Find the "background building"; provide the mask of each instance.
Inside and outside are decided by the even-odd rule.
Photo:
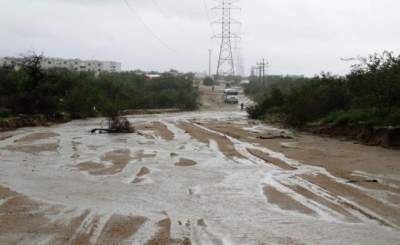
[[[68,59],[56,58],[44,57],[41,65],[43,69],[58,68],[64,68],[75,71],[80,72],[121,72],[121,63],[112,61],[85,60],[75,59]],[[21,58],[11,57],[4,57],[0,59],[0,66],[9,65],[17,66]]]

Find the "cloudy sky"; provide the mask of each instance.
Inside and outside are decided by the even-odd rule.
[[[217,41],[209,38],[218,32],[218,26],[211,26],[209,20],[217,18],[218,12],[206,11],[205,5],[210,8],[215,4],[213,0],[128,0],[131,9],[126,5],[125,0],[0,0],[0,56],[15,56],[30,50],[54,57],[111,60],[123,62],[123,69],[166,70],[172,68],[184,71],[208,71],[208,49],[213,49],[213,63],[216,64],[218,47]],[[264,57],[270,61],[269,74],[300,74],[311,75],[326,71],[341,74],[348,72],[350,62],[340,61],[341,57],[348,58],[388,50],[400,54],[400,0],[241,0],[238,4],[243,10],[235,14],[242,23],[240,30],[243,36],[240,46],[244,63],[247,71],[255,62]]]

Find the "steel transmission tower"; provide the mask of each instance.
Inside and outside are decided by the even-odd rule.
[[[233,26],[241,23],[233,18],[233,10],[241,10],[233,4],[239,1],[237,0],[215,0],[219,4],[212,10],[217,10],[221,15],[220,19],[219,19],[213,23],[221,25],[221,32],[213,37],[220,39],[220,48],[217,69],[217,77],[224,76],[235,75],[235,65],[233,51],[233,40],[239,38],[239,35],[233,31]]]

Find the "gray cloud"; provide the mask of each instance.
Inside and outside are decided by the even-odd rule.
[[[208,66],[207,50],[211,47],[214,51],[214,65],[216,60],[217,43],[209,38],[218,30],[216,26],[211,30],[202,0],[128,0],[139,17],[131,12],[121,0],[0,0],[0,56],[13,55],[32,49],[50,56],[92,58],[122,61],[124,69],[148,69],[165,70],[172,68],[187,71],[206,71]],[[340,0],[332,1],[310,0],[241,0],[239,3],[243,10],[238,16],[243,23],[241,31],[243,35],[242,46],[243,57],[247,68],[263,57],[269,58],[271,65],[270,72],[276,74],[301,74],[312,75],[324,70],[342,74],[348,71],[349,64],[341,61],[339,57],[350,57],[388,50],[400,53],[400,17],[397,12],[400,7],[400,2],[393,0]],[[141,18],[152,31],[170,47],[172,51],[159,42],[141,23]],[[210,0],[205,0],[210,8],[214,3]],[[216,18],[216,13],[210,12],[212,18]]]

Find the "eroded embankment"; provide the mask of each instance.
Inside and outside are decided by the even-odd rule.
[[[43,115],[33,115],[29,116],[25,116],[0,119],[0,132],[15,130],[19,128],[28,127],[45,126],[49,126],[55,123],[64,123],[70,121],[70,119],[62,116],[56,118]]]
[[[366,125],[328,125],[314,129],[310,129],[313,133],[323,135],[327,135],[333,137],[346,137],[350,139],[355,140],[364,144],[372,146],[395,147],[400,147],[400,128],[382,127],[374,127]]]

